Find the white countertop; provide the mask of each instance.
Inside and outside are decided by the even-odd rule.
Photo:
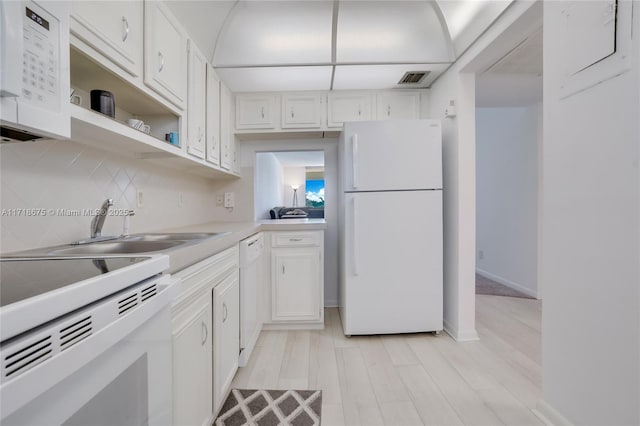
[[[166,252],[170,259],[169,273],[174,273],[211,256],[236,244],[240,241],[258,232],[267,231],[326,230],[326,219],[279,219],[277,220],[263,220],[256,222],[211,222],[183,227],[160,230],[154,232],[230,232],[226,235],[202,241],[182,248],[178,247]]]

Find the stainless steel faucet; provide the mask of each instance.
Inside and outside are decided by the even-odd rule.
[[[91,228],[90,230],[92,239],[101,237],[101,232],[107,215],[110,207],[113,206],[113,199],[106,199],[102,205],[99,212],[93,219],[91,223]]]

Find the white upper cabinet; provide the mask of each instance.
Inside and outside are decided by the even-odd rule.
[[[139,1],[127,1],[119,2],[115,8],[113,1],[73,1],[72,6],[72,13],[71,30],[76,36],[89,44],[113,62],[135,77],[142,75],[143,53],[143,3]]]
[[[396,93],[381,93],[377,95],[377,120],[394,119],[418,119],[420,113],[419,109],[420,105],[420,97],[419,93],[413,92],[400,92]]]
[[[189,49],[188,110],[187,113],[188,122],[187,131],[187,149],[188,153],[200,158],[205,158],[206,142],[206,80],[207,62],[205,58],[192,42],[189,42]]]
[[[157,1],[145,1],[145,13],[144,17],[145,25],[144,39],[145,53],[144,81],[150,87],[180,108],[185,106],[187,79],[187,36],[177,22],[164,3]]]
[[[213,68],[207,64],[207,76],[206,121],[206,160],[215,165],[220,165],[220,105],[220,81]]]
[[[322,116],[321,112],[322,102],[322,95],[313,94],[309,95],[282,95],[281,124],[281,128],[317,128],[321,127]]]
[[[345,121],[362,121],[371,120],[373,116],[372,112],[373,96],[370,94],[355,94],[341,93],[337,94],[331,93],[328,96],[328,127],[341,127]]]
[[[231,93],[228,87],[221,81],[220,88],[220,166],[224,169],[231,170],[233,165],[233,158],[231,140],[233,136],[230,130],[231,125],[230,120],[231,97]]]
[[[276,98],[274,95],[256,95],[236,95],[236,129],[273,129],[275,126],[275,120]]]

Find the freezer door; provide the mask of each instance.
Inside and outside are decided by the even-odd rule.
[[[443,258],[442,221],[442,190],[430,191],[376,192],[346,194],[341,268],[342,319],[345,335],[419,332],[442,330],[443,312]]]
[[[434,189],[442,188],[442,155],[441,126],[439,120],[389,120],[385,121],[345,123],[341,141],[343,191],[363,191],[422,189]]]

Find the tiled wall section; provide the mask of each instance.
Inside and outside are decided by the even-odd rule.
[[[0,252],[4,253],[19,250],[67,243],[88,237],[92,216],[70,216],[60,213],[58,209],[78,210],[98,208],[106,198],[112,198],[116,209],[135,209],[135,216],[131,217],[131,233],[154,231],[206,222],[214,219],[215,198],[212,181],[177,170],[159,164],[112,154],[69,141],[44,141],[44,142],[0,144],[0,207],[3,213],[0,217]],[[124,217],[110,216],[106,220],[102,235],[121,235]],[[47,209],[46,216],[14,216],[11,209]],[[143,191],[143,206],[138,208],[136,200],[137,191]]]

